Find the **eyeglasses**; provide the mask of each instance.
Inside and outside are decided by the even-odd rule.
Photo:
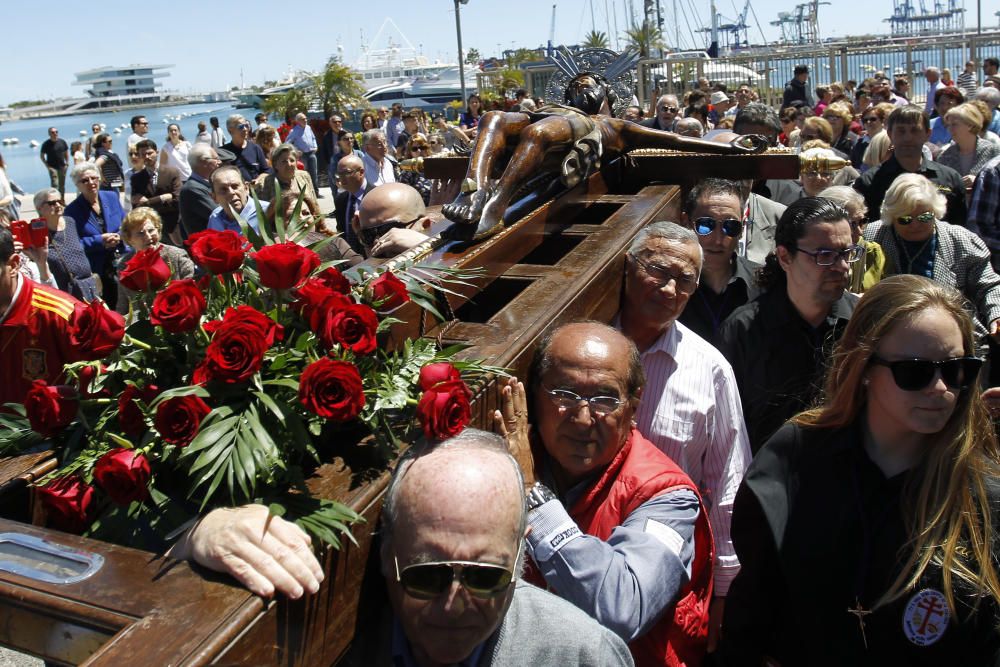
[[[59,206],[63,206],[63,202],[62,201],[57,199],[57,200],[46,201],[42,202],[44,204],[52,207]]]
[[[727,236],[734,238],[738,237],[742,234],[743,225],[742,221],[734,218],[720,220],[716,220],[710,217],[701,217],[694,220],[696,233],[701,236],[706,236],[711,234],[715,229],[717,225],[721,227],[723,233]]]
[[[807,176],[817,178],[829,179],[833,177],[834,173],[830,171],[803,171],[801,176]]]
[[[698,285],[698,280],[689,276],[673,273],[662,267],[657,266],[644,261],[633,255],[629,255],[659,287],[665,286],[672,280],[675,284],[676,289],[681,293],[690,294],[696,290]]]
[[[984,362],[982,358],[972,356],[952,358],[938,361],[919,359],[910,359],[894,361],[889,361],[873,355],[871,363],[889,368],[897,387],[905,391],[918,391],[924,389],[933,382],[939,369],[943,381],[950,388],[965,389],[976,382],[980,370]]]
[[[570,390],[564,389],[546,389],[545,391],[560,410],[576,410],[582,402],[587,404],[592,415],[603,417],[616,411],[623,402],[620,398],[611,396],[600,396],[584,397]]]
[[[408,222],[398,221],[388,221],[372,227],[361,229],[360,233],[360,237],[363,244],[369,247],[373,245],[378,238],[394,228],[407,228],[419,220],[423,216],[419,216]]]
[[[835,264],[838,259],[843,259],[848,263],[853,263],[859,260],[864,254],[864,248],[859,245],[853,245],[841,250],[835,250],[821,249],[817,251],[809,251],[804,249],[798,248],[799,251],[812,257],[817,265],[822,266],[830,266]]]
[[[138,125],[147,125],[149,124],[148,121],[141,121],[136,124]]]
[[[935,214],[932,212],[926,212],[915,216],[909,215],[905,215],[897,217],[897,222],[901,225],[908,225],[915,220],[922,223],[928,224],[934,222],[935,218]]]
[[[679,111],[679,107],[671,106],[660,106],[658,110],[663,111],[670,113],[678,113]]]
[[[335,172],[335,178],[339,180],[358,172],[361,171],[361,168],[354,169],[342,171]]]
[[[473,596],[482,599],[493,598],[505,593],[514,578],[513,570],[499,565],[466,561],[443,561],[413,564],[400,569],[397,557],[393,555],[397,581],[408,595],[417,599],[430,600],[448,592],[455,579]]]
[[[250,129],[250,125],[247,123],[242,123],[237,125],[237,129],[243,130],[245,131]]]

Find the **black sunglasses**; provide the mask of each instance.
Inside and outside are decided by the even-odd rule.
[[[660,105],[659,110],[671,113],[676,113],[680,111],[679,107],[669,106],[661,106]]]
[[[933,382],[938,369],[945,384],[951,388],[964,389],[976,382],[980,370],[984,362],[982,358],[972,356],[966,357],[959,357],[936,361],[921,359],[909,359],[894,361],[888,361],[874,355],[871,359],[872,364],[888,367],[898,388],[906,391],[920,391]]]
[[[701,236],[706,236],[711,234],[715,229],[717,225],[721,226],[723,233],[728,236],[735,238],[741,235],[743,227],[743,221],[733,218],[721,220],[716,220],[710,217],[701,217],[694,220],[696,233]]]
[[[363,244],[369,247],[373,245],[378,238],[394,228],[407,228],[422,218],[421,216],[407,222],[399,221],[389,221],[372,227],[366,228],[360,230],[360,236]]]
[[[398,559],[394,556],[397,581],[408,595],[417,599],[430,600],[448,592],[455,579],[473,596],[482,599],[493,598],[505,593],[514,578],[513,570],[499,565],[465,561],[446,561],[412,564],[400,570]]]

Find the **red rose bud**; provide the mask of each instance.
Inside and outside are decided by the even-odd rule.
[[[48,521],[48,525],[56,529],[72,533],[81,533],[88,524],[87,515],[93,499],[94,491],[93,487],[86,485],[77,474],[72,474],[57,479],[42,487],[37,487],[38,498],[44,508]]]
[[[119,272],[119,281],[125,287],[136,292],[153,291],[157,290],[167,283],[170,277],[170,268],[161,257],[159,246],[136,252]]]
[[[365,403],[362,380],[357,368],[349,363],[324,357],[306,367],[300,378],[299,400],[306,409],[319,416],[335,422],[345,422],[355,418],[359,414]]]
[[[445,362],[439,362],[425,365],[421,368],[419,376],[419,384],[421,389],[425,391],[432,388],[440,383],[461,381],[461,376],[459,372],[452,364]]]
[[[373,304],[382,311],[387,311],[395,309],[411,299],[405,284],[390,271],[386,271],[373,280],[369,286],[371,290]]]
[[[136,501],[143,501],[149,497],[148,486],[151,475],[150,463],[143,454],[129,449],[119,448],[108,452],[99,458],[94,467],[93,474],[95,482],[104,490],[115,504],[126,507]]]
[[[118,347],[125,334],[125,325],[124,318],[116,312],[107,308],[100,301],[96,300],[85,305],[81,304],[76,306],[70,322],[70,343],[77,351],[81,359],[91,361],[105,358]]]
[[[378,326],[378,319],[375,313],[369,306],[362,304],[349,304],[345,307],[334,310],[330,310],[322,321],[318,334],[323,345],[329,349],[336,343],[356,354],[369,354],[376,349],[376,333]]]
[[[351,282],[336,268],[330,267],[316,275],[315,279],[319,281],[333,291],[346,295],[350,294],[351,286]]]
[[[433,441],[437,441],[452,437],[461,432],[471,419],[471,409],[469,401],[469,391],[461,381],[439,383],[432,389],[425,391],[417,406],[417,416],[422,426],[426,439]]]
[[[185,242],[187,248],[193,259],[198,265],[216,275],[237,271],[243,264],[246,252],[250,246],[246,238],[232,230],[219,231],[213,230],[205,230],[191,235]]]
[[[76,390],[67,386],[48,386],[44,380],[35,380],[26,395],[24,402],[26,413],[32,430],[46,437],[50,437],[56,434],[72,422],[78,410],[78,395]]]
[[[90,396],[90,387],[97,376],[99,371],[96,366],[91,364],[91,365],[84,366],[79,369],[78,384],[78,391],[81,396]]]
[[[302,283],[321,262],[320,258],[314,251],[292,242],[266,246],[250,256],[256,261],[261,284],[272,289],[289,289]]]
[[[157,406],[154,425],[165,441],[183,447],[188,445],[197,435],[201,422],[211,409],[201,398],[193,395],[189,395],[165,400]]]
[[[136,402],[137,398],[148,404],[152,402],[160,392],[154,384],[140,390],[135,385],[129,384],[118,398],[118,420],[123,433],[134,439],[138,439],[147,429],[144,414]]]
[[[184,333],[194,330],[198,325],[206,309],[206,301],[204,296],[193,279],[173,280],[165,289],[157,293],[152,304],[150,322],[155,325],[163,327],[168,333]]]

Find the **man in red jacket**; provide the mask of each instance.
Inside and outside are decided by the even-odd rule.
[[[31,281],[19,273],[20,255],[14,251],[13,239],[9,230],[0,227],[0,406],[8,402],[21,403],[34,380],[41,379],[53,384],[62,374],[63,364],[79,360],[69,341],[70,319],[79,302],[69,294]]]
[[[545,584],[627,640],[637,666],[699,665],[707,645],[708,606],[711,598],[713,550],[708,518],[695,485],[681,469],[636,430],[633,420],[644,382],[642,364],[634,343],[604,324],[585,322],[560,327],[539,345],[530,379],[534,448],[526,418],[528,402],[523,384],[513,381],[503,389],[505,400],[496,422],[525,471],[529,527],[528,551]]]

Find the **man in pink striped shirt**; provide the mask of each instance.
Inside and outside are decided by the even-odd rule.
[[[713,649],[729,584],[740,568],[730,537],[730,529],[733,501],[751,457],[738,391],[731,367],[719,351],[676,320],[698,286],[704,255],[696,233],[673,222],[657,222],[641,230],[627,255],[624,302],[618,320],[621,331],[637,345],[648,382],[635,417],[640,432],[681,467],[697,485],[707,507],[716,545],[715,590],[710,619],[709,651]]]

